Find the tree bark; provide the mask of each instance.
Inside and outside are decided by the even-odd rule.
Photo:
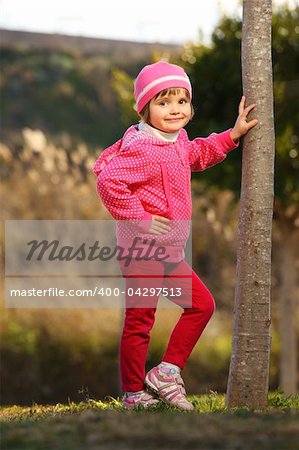
[[[235,291],[234,324],[232,352],[226,402],[229,407],[244,406],[256,409],[265,407],[267,402],[271,337],[270,329],[271,247],[273,205],[274,163],[274,140],[273,93],[271,43],[272,0],[243,0],[242,71],[243,90],[247,100],[246,104],[256,103],[255,109],[259,124],[248,132],[244,139],[243,147],[242,178],[238,235],[237,264],[237,283]]]

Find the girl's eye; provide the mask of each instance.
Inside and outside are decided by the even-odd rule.
[[[186,104],[187,102],[187,101],[183,99],[181,100],[180,101],[181,104]]]
[[[165,106],[166,104],[166,102],[160,102],[159,105],[161,106]]]

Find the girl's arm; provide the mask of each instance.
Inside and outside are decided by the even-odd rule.
[[[258,124],[258,120],[254,119],[247,122],[247,115],[254,109],[256,105],[252,104],[245,108],[246,97],[242,96],[239,106],[239,114],[233,128],[218,134],[213,132],[208,138],[197,138],[190,142],[189,153],[189,159],[192,172],[193,171],[201,171],[218,163],[224,160],[228,152],[238,146],[239,139],[249,131],[253,127]]]
[[[130,192],[128,180],[124,182],[125,178],[125,170],[120,179],[116,180],[113,176],[114,169],[110,168],[109,173],[112,178],[106,178],[105,174],[97,177],[97,190],[101,198],[103,203],[115,220],[130,220],[139,222],[138,225],[141,230],[150,234],[164,234],[171,230],[167,223],[171,221],[167,218],[162,216],[153,215],[145,211],[138,197]],[[130,178],[130,170],[127,173],[128,178]]]
[[[127,220],[141,222],[138,224],[145,232],[150,228],[152,220],[152,215],[146,211],[137,195],[133,192],[134,185],[146,182],[147,178],[146,166],[138,166],[138,156],[135,151],[129,149],[124,151],[118,156],[113,159],[97,176],[97,191],[104,205],[115,220]]]
[[[234,148],[238,147],[239,143],[232,140],[230,134],[232,129],[230,129],[220,133],[213,133],[206,138],[196,138],[189,142],[189,160],[190,166],[192,171],[202,171],[209,167],[221,162],[226,158],[228,152]]]
[[[121,140],[109,148],[110,151],[106,155],[106,159],[100,156],[95,165],[93,170],[97,177],[97,191],[103,203],[114,219],[119,220],[133,220],[139,222],[138,225],[141,230],[150,234],[166,234],[171,228],[167,225],[169,219],[162,216],[152,215],[145,211],[139,198],[132,192],[131,187],[135,183],[144,183],[147,179],[147,173],[144,166],[136,166],[136,162],[141,156],[136,150],[128,149],[115,157],[115,147],[118,152],[121,145]],[[110,152],[113,158],[109,161]]]

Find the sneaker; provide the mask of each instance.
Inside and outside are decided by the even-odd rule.
[[[132,409],[140,405],[146,408],[153,406],[159,403],[159,399],[155,396],[147,391],[143,391],[142,393],[136,395],[124,396],[122,402],[123,407],[127,409]]]
[[[194,410],[194,407],[191,402],[187,401],[186,394],[184,383],[179,373],[171,375],[161,372],[158,367],[153,367],[147,374],[145,378],[145,383],[150,390],[157,395],[166,403],[170,405],[175,406],[183,410],[190,411]]]

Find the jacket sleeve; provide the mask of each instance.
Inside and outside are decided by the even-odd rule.
[[[237,147],[238,147],[239,143],[234,142],[230,136],[231,128],[221,133],[213,133],[206,138],[196,138],[189,142],[189,159],[190,167],[192,171],[202,171],[222,161],[226,158],[228,152]]]
[[[139,154],[140,150],[138,149],[127,148],[122,150],[120,154],[113,159],[97,176],[97,191],[104,205],[115,220],[124,220],[137,221],[138,227],[147,232],[151,225],[152,217],[150,213],[146,212],[139,198],[134,192],[134,187],[147,181],[148,175],[148,171],[146,165],[138,165]]]

